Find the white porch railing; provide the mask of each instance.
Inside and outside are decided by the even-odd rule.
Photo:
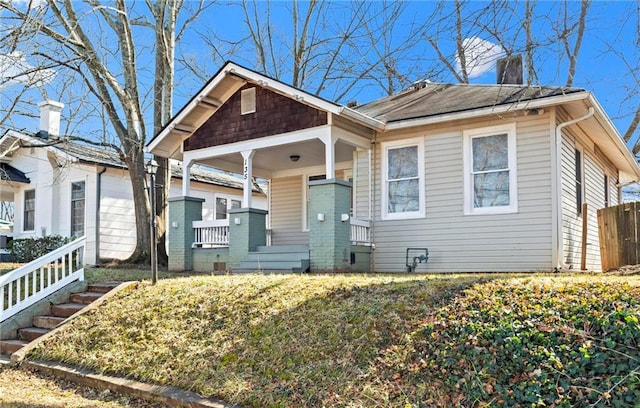
[[[193,221],[192,225],[194,232],[194,238],[193,247],[211,248],[214,247],[224,247],[229,246],[229,231],[228,220]],[[371,245],[370,228],[370,221],[351,218],[351,243],[358,245]],[[267,229],[267,245],[270,246],[272,238],[272,230]]]
[[[228,219],[222,219],[224,220],[202,221],[193,221],[194,238],[193,247],[203,247],[207,248],[214,247],[223,247],[229,245],[229,232]]]
[[[84,263],[83,258],[86,239],[82,237],[55,250],[0,277],[0,322],[1,322],[41,300],[72,282],[84,280]]]
[[[352,244],[357,245],[371,245],[370,226],[370,221],[352,218],[350,219],[351,229],[351,240]]]

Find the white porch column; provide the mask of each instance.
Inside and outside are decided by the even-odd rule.
[[[338,140],[337,136],[331,134],[320,136],[320,140],[325,144],[325,157],[326,175],[326,179],[335,179],[335,144]]]
[[[189,196],[190,192],[190,169],[194,162],[192,160],[188,160],[185,156],[183,163],[182,176],[182,196],[185,197]]]
[[[241,152],[243,159],[243,205],[242,203],[243,208],[251,208],[252,188],[252,159],[256,150],[247,150]]]

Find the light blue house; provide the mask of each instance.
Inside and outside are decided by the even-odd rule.
[[[398,94],[359,106],[349,107],[330,102],[243,67],[229,61],[147,145],[151,153],[183,161],[182,194],[170,200],[170,268],[174,270],[276,270],[326,272],[355,271],[401,272],[411,269],[421,272],[492,271],[548,271],[556,269],[579,269],[583,260],[587,269],[601,269],[596,209],[620,202],[620,185],[640,179],[640,168],[594,96],[584,89],[511,85],[450,85],[421,82]],[[215,225],[201,221],[201,201],[191,194],[189,171],[195,163],[245,175],[242,207],[232,209],[226,225]],[[269,180],[268,210],[255,209],[250,192],[255,176]]]

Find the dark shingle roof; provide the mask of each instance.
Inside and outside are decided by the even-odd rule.
[[[126,169],[127,165],[121,158],[119,154],[111,150],[87,144],[64,140],[54,146],[69,155],[77,158],[81,161],[87,163],[97,164]],[[211,171],[196,167],[192,167],[190,180],[195,181],[242,190],[243,186],[242,180],[235,176],[228,174],[219,172]],[[171,170],[171,176],[175,178],[182,178],[182,166],[178,165],[172,165]],[[254,182],[253,191],[265,194],[263,190],[258,184]]]
[[[397,94],[353,108],[359,112],[387,123],[392,122],[454,113],[494,107],[579,92],[583,92],[583,89],[575,88],[511,85],[483,85],[423,83],[424,87],[417,86]]]
[[[0,163],[0,180],[5,181],[17,182],[22,183],[26,183],[26,184],[30,183],[30,179],[21,171],[5,163]]]

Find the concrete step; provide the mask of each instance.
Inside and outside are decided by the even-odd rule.
[[[18,335],[19,339],[26,340],[24,341],[30,342],[47,333],[51,330],[42,328],[34,327],[28,327],[26,328],[22,328],[18,330]]]
[[[258,262],[252,261],[241,261],[237,268],[233,268],[233,273],[243,273],[266,272],[284,272],[288,273],[295,272],[306,272],[309,267],[309,259],[299,259],[295,261],[262,261]]]
[[[28,342],[21,340],[0,340],[0,354],[6,355],[10,355],[24,347]]]
[[[261,262],[268,261],[298,261],[302,259],[309,259],[309,252],[250,252],[247,256],[247,261]]]
[[[119,285],[120,285],[121,282],[106,282],[104,283],[100,283],[92,284],[87,287],[87,292],[95,292],[106,293],[110,291]]]
[[[59,317],[68,317],[74,314],[88,305],[80,303],[63,303],[65,304],[53,305],[51,307],[51,315]]]
[[[255,252],[263,252],[261,253],[270,252],[283,253],[292,252],[309,253],[309,249],[308,245],[279,245],[277,246],[258,246]]]
[[[103,296],[106,293],[102,292],[92,292],[88,291],[86,292],[74,293],[69,296],[69,302],[76,303],[89,304]]]
[[[33,321],[33,326],[46,329],[53,329],[67,319],[65,317],[49,316],[39,315],[41,316],[34,316]]]

